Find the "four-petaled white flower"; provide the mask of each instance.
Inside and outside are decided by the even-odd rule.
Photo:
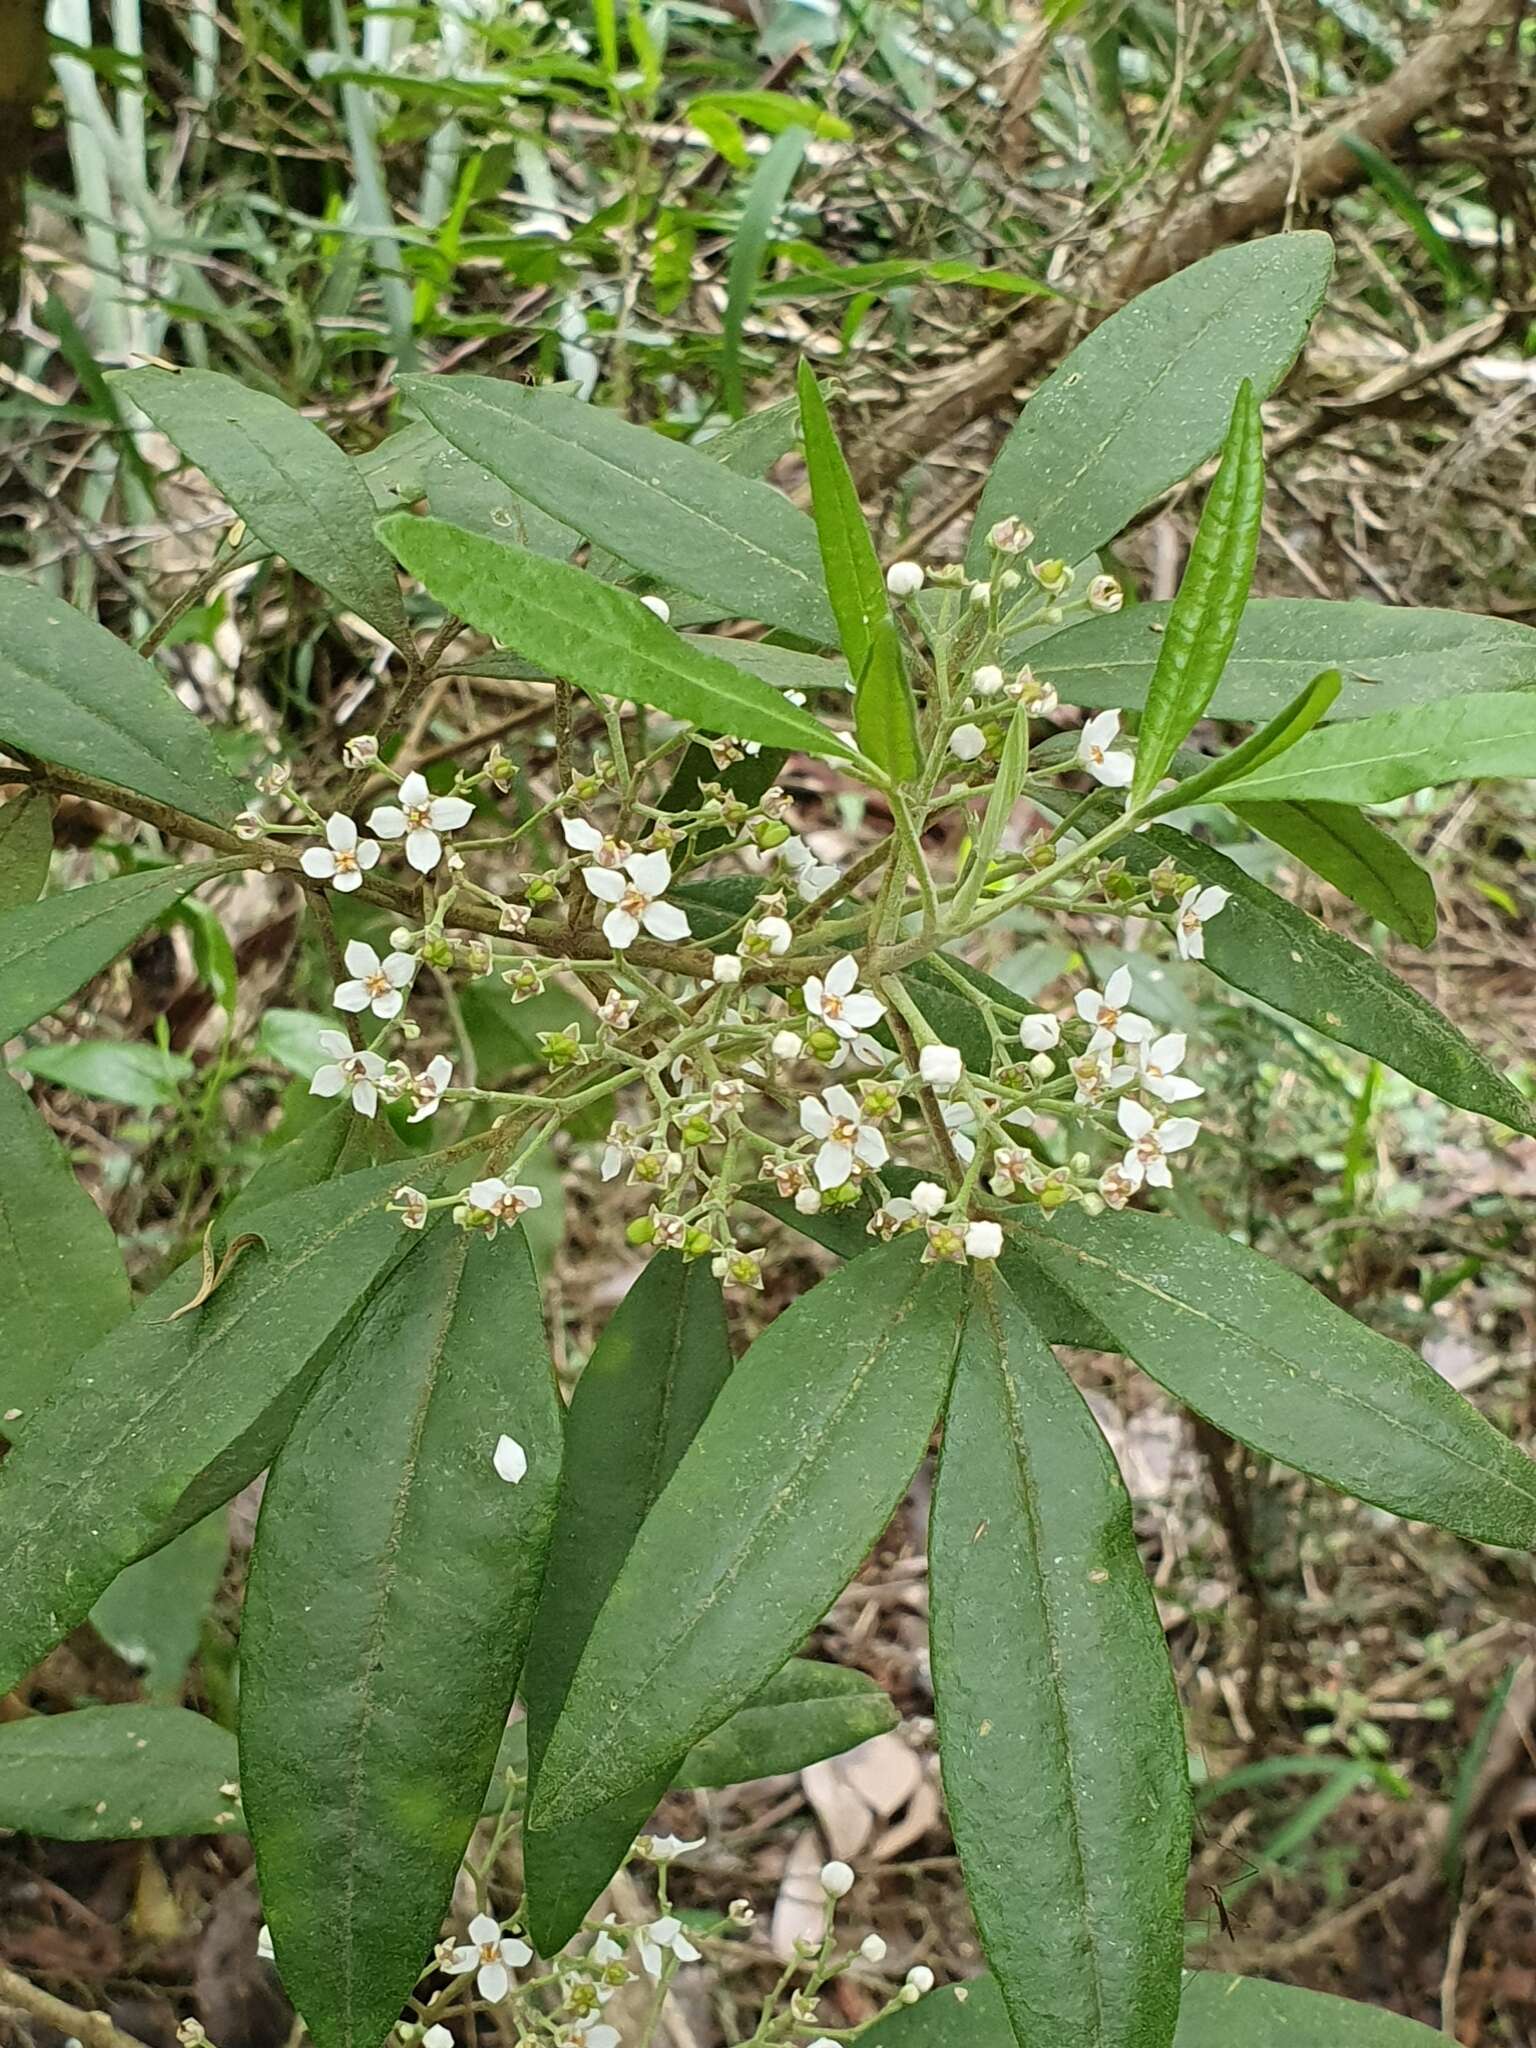
[[[497,1476],[508,1484],[517,1485],[525,1477],[528,1467],[527,1455],[522,1445],[509,1434],[504,1433],[499,1436],[492,1455],[492,1463]]]
[[[637,1944],[642,1966],[653,1979],[660,1979],[665,1952],[669,1951],[680,1964],[700,1960],[700,1953],[687,1937],[679,1920],[669,1914],[649,1924],[640,1931]]]
[[[506,1995],[511,1983],[510,1970],[526,1965],[532,1958],[532,1949],[519,1938],[503,1936],[498,1922],[489,1915],[479,1914],[470,1921],[468,1929],[469,1942],[455,1946],[445,1968],[447,1975],[465,1975],[474,1970],[478,1995],[489,2003],[499,2003]]]
[[[1020,1023],[1019,1032],[1020,1039],[1025,1049],[1033,1053],[1052,1050],[1060,1043],[1061,1029],[1056,1017],[1047,1013],[1026,1015]]]
[[[378,1054],[368,1050],[354,1051],[344,1033],[327,1030],[317,1034],[318,1045],[330,1058],[317,1069],[312,1079],[309,1093],[324,1098],[334,1098],[350,1087],[352,1107],[362,1115],[372,1117],[378,1109],[380,1079],[386,1074],[386,1062]]]
[[[629,846],[601,833],[585,819],[561,816],[558,821],[566,842],[573,850],[591,855],[598,866],[618,868],[630,850]]]
[[[382,840],[404,839],[407,861],[420,873],[432,872],[443,856],[441,834],[456,830],[468,823],[473,814],[473,804],[467,799],[452,796],[434,797],[423,775],[414,771],[403,778],[398,788],[398,803],[377,807],[370,815],[369,826]]]
[[[1195,1119],[1187,1117],[1158,1118],[1142,1104],[1128,1096],[1120,1099],[1116,1110],[1118,1123],[1131,1144],[1122,1162],[1122,1174],[1137,1187],[1143,1182],[1156,1187],[1171,1187],[1172,1179],[1167,1162],[1169,1157],[1189,1148],[1198,1136],[1200,1125]]]
[[[373,947],[362,940],[351,940],[345,948],[345,963],[354,978],[337,984],[332,1000],[337,1008],[354,1014],[369,1008],[381,1020],[391,1019],[399,1014],[404,1002],[404,993],[414,976],[417,963],[412,955],[394,950],[382,959]]]
[[[663,852],[630,854],[623,862],[624,873],[598,866],[583,868],[582,876],[591,894],[611,906],[601,925],[604,936],[615,952],[630,947],[642,928],[660,942],[671,943],[691,937],[691,928],[685,911],[662,900],[672,880],[670,862]]]
[[[1183,1033],[1168,1033],[1141,1047],[1140,1081],[1144,1090],[1166,1104],[1191,1099],[1203,1093],[1201,1085],[1177,1073],[1186,1053],[1186,1039]]]
[[[884,1017],[884,1006],[872,993],[856,989],[859,974],[858,963],[852,954],[846,954],[833,963],[824,980],[817,976],[809,977],[805,985],[806,1010],[842,1039],[851,1041],[860,1033],[868,1031]]]
[[[485,1228],[486,1236],[493,1239],[500,1224],[515,1225],[527,1211],[542,1206],[543,1195],[537,1185],[509,1184],[501,1177],[489,1177],[469,1184],[464,1193],[464,1200],[455,1211],[455,1222],[464,1223],[470,1221],[466,1209],[486,1218]]]
[[[856,1164],[878,1170],[890,1157],[886,1140],[878,1125],[865,1121],[860,1103],[847,1088],[835,1083],[821,1098],[805,1097],[800,1104],[800,1125],[811,1136],[822,1140],[812,1168],[819,1187],[824,1190],[844,1185],[854,1173]]]
[[[1180,900],[1175,922],[1175,932],[1179,954],[1185,959],[1205,959],[1204,925],[1219,913],[1230,899],[1230,892],[1218,886],[1200,887],[1196,885],[1186,892]]]
[[[442,1096],[452,1078],[453,1063],[445,1054],[435,1055],[424,1070],[409,1081],[405,1092],[415,1106],[407,1121],[414,1124],[434,1115],[441,1104]]]
[[[839,880],[840,870],[834,865],[820,861],[803,839],[792,837],[778,850],[780,860],[794,875],[797,892],[803,901],[812,902]]]
[[[348,893],[360,888],[365,872],[376,864],[380,857],[380,848],[376,840],[360,838],[355,822],[343,814],[334,812],[325,822],[326,845],[306,849],[300,857],[302,871],[313,879],[327,881],[338,891]]]
[[[1154,1028],[1150,1021],[1125,1008],[1133,990],[1130,972],[1123,964],[1111,974],[1102,992],[1091,988],[1080,991],[1075,999],[1076,1014],[1094,1028],[1087,1047],[1091,1054],[1113,1045],[1116,1040],[1128,1044],[1142,1044],[1152,1037]]]
[[[1081,730],[1078,751],[1078,762],[1095,780],[1108,787],[1124,787],[1130,784],[1134,771],[1134,758],[1130,753],[1112,750],[1112,743],[1119,733],[1120,715],[1117,710],[1107,710],[1088,720]]]

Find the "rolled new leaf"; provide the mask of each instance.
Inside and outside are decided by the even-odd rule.
[[[1109,1448],[1086,1406],[1030,1320],[1027,1299],[985,1267],[974,1270],[974,1296],[948,1407],[930,1528],[933,1669],[946,1800],[976,1920],[1019,2048],[1166,2048],[1176,2025],[1191,1815],[1182,1725],[1157,1612],[1136,1547],[1129,1499]]]
[[[416,1242],[369,1304],[298,1418],[268,1480],[253,1550],[242,1637],[240,1783],[280,1973],[319,2048],[376,2048],[392,2027],[435,1943],[496,1755],[529,1636],[554,1512],[561,1453],[561,1416],[529,1249],[520,1231],[494,1242],[441,1225]],[[492,1461],[503,1433],[522,1446],[527,1471],[510,1484]]]

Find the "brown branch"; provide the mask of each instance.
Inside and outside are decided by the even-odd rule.
[[[84,2011],[40,1989],[7,1967],[0,1965],[0,2005],[8,2005],[27,2013],[66,2036],[77,2039],[87,2048],[146,2048],[139,2039],[119,2029],[105,2011]]]
[[[1146,238],[1133,241],[1066,286],[1073,298],[1041,314],[1030,305],[997,340],[937,379],[888,420],[858,453],[855,466],[862,493],[879,496],[925,455],[949,442],[1008,399],[1015,386],[1035,376],[1136,291],[1168,277],[1218,249],[1280,223],[1293,185],[1301,198],[1321,201],[1359,181],[1363,168],[1343,138],[1354,135],[1384,151],[1446,93],[1464,59],[1489,29],[1508,18],[1510,0],[1464,0],[1439,28],[1432,30],[1387,80],[1367,92],[1299,147],[1288,132],[1255,162],[1217,187],[1156,218]]]

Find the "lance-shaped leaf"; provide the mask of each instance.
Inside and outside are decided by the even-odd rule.
[[[264,1240],[242,1252],[209,1300],[187,1315],[175,1315],[196,1292],[200,1263],[191,1260],[146,1298],[126,1325],[69,1362],[21,1441],[0,1466],[0,1539],[7,1565],[0,1591],[0,1687],[8,1688],[82,1617],[122,1567],[162,1539],[187,1489],[297,1378],[401,1249],[399,1220],[384,1207],[399,1170],[375,1168],[256,1211],[245,1224]]]
[[[550,1741],[531,1804],[532,1820],[546,1827],[576,1818],[643,1784],[671,1776],[689,1750],[769,1681],[843,1588],[890,1516],[922,1455],[946,1388],[958,1335],[961,1280],[952,1266],[921,1267],[910,1239],[874,1251],[800,1298],[756,1343],[728,1382],[647,1520],[595,1624]]]
[[[537,1782],[543,1758],[595,1620],[650,1512],[731,1372],[732,1358],[720,1288],[703,1261],[689,1264],[673,1253],[655,1255],[614,1312],[579,1381],[567,1415],[566,1452],[549,1562],[523,1681],[532,1781]],[[670,1774],[650,1778],[578,1823],[552,1828],[525,1827],[524,1852],[530,1927],[543,1954],[555,1954],[570,1937],[631,1846],[635,1835],[668,1787]]]
[[[102,627],[54,595],[11,575],[0,579],[0,744],[113,784],[213,823],[231,819],[243,803],[241,788],[221,765],[208,731],[176,699],[162,674]]]
[[[103,969],[150,923],[194,888],[223,872],[217,865],[147,869],[29,903],[0,915],[0,1043],[58,1008]]]
[[[1165,619],[1161,646],[1142,717],[1130,800],[1144,805],[1165,773],[1178,749],[1211,700],[1233,644],[1252,580],[1263,509],[1264,472],[1260,410],[1250,381],[1245,377],[1238,390],[1220,464],[1213,480],[1179,588]]]
[[[568,679],[594,695],[635,700],[717,734],[825,755],[850,755],[846,742],[758,678],[706,653],[668,627],[632,595],[601,583],[582,570],[430,520],[396,514],[379,527],[403,564],[449,609],[548,671]]]
[[[1333,257],[1327,236],[1304,232],[1227,247],[1137,296],[1080,343],[1030,400],[1000,453],[983,492],[967,560],[974,573],[985,569],[987,531],[1004,516],[1019,515],[1036,531],[1036,555],[1076,562],[1118,535],[1142,508],[1208,458],[1221,443],[1239,381],[1247,376],[1261,398],[1276,388],[1295,360],[1326,288]]]
[[[865,522],[857,491],[810,364],[801,359],[797,382],[801,421],[817,533],[827,589],[836,619],[840,644],[855,682],[855,725],[861,749],[899,781],[913,777],[919,765],[915,706],[879,561]]]
[[[1145,815],[1150,818],[1203,801],[1224,790],[1226,784],[1275,759],[1291,747],[1323,718],[1339,693],[1342,680],[1337,670],[1328,670],[1313,678],[1287,707],[1228,753],[1209,760],[1190,753],[1178,754],[1166,764],[1180,778],[1175,786],[1147,805]]]
[[[144,412],[188,459],[202,469],[256,536],[312,582],[401,647],[409,645],[409,631],[395,570],[374,532],[374,497],[357,468],[323,430],[274,396],[251,389],[229,376],[207,370],[143,368],[112,373],[110,382]]]
[[[1208,714],[1238,721],[1260,721],[1278,714],[1318,671],[1337,666],[1345,684],[1327,716],[1336,721],[1372,716],[1418,704],[1441,704],[1449,697],[1536,686],[1536,629],[1515,622],[1442,610],[1395,608],[1369,602],[1258,598],[1249,603]],[[1143,706],[1162,646],[1169,605],[1149,603],[1072,627],[1031,648],[1030,659],[1041,679],[1051,682],[1063,700],[1093,708],[1137,709]]]
[[[51,797],[41,790],[26,789],[0,806],[0,913],[36,900],[46,886],[53,847],[53,805]]]
[[[410,401],[449,443],[549,514],[643,572],[721,607],[720,616],[755,618],[818,642],[832,642],[836,629],[823,586],[815,531],[810,520],[775,489],[691,447],[564,394],[481,377],[411,377],[401,380]]]
[[[524,1656],[552,1524],[561,1455],[561,1416],[531,1259],[521,1231],[496,1241],[441,1225],[415,1244],[368,1305],[294,1426],[268,1481],[253,1551],[242,1635],[240,1781],[266,1910],[284,1983],[320,2048],[373,2048],[386,2037],[438,1936],[460,1861],[477,1818]],[[503,1432],[523,1447],[526,1475],[508,1484],[492,1461]]]
[[[132,1705],[94,1707],[0,1724],[0,1827],[50,1839],[88,1842],[239,1831],[243,1824],[233,1787],[237,1771],[236,1739],[216,1723],[179,1707]]]
[[[1244,823],[1290,853],[1369,914],[1418,947],[1431,945],[1437,929],[1436,896],[1431,877],[1391,835],[1347,805],[1295,803],[1232,803],[1232,810]]]
[[[0,1294],[0,1436],[18,1441],[68,1363],[116,1326],[129,1313],[129,1282],[109,1223],[76,1178],[59,1143],[17,1083],[0,1076],[0,1243],[5,1247],[7,1280]]]
[[[1156,1608],[1137,1552],[1130,1502],[1109,1448],[1082,1399],[1033,1326],[1022,1298],[996,1273],[979,1268],[948,1407],[931,1521],[932,1651],[946,1802],[978,1926],[1020,2048],[1166,2048],[1176,2024],[1191,1816],[1182,1725]]]
[[[1536,1465],[1414,1353],[1356,1320],[1285,1269],[1226,1236],[1167,1217],[1126,1210],[1092,1219],[1063,1211],[1047,1232],[1024,1231],[1014,1238],[1006,1269],[1027,1296],[1028,1272],[1041,1271],[1083,1302],[1112,1331],[1120,1348],[1185,1404],[1243,1442],[1377,1506],[1489,1544],[1528,1548],[1536,1538]]]
[[[1536,691],[1494,693],[1453,702],[1402,710],[1309,734],[1283,755],[1252,770],[1223,789],[1223,800],[1264,802],[1385,803],[1421,788],[1465,780],[1506,779],[1536,776]]]

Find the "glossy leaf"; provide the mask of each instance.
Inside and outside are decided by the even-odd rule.
[[[177,1706],[130,1705],[100,1706],[0,1723],[0,1827],[48,1839],[87,1842],[238,1832],[243,1822],[232,1789],[238,1769],[234,1736],[210,1720]]]
[[[151,868],[46,898],[0,914],[0,1043],[58,1008],[113,961],[145,927],[196,886],[220,874],[216,866]]]
[[[0,809],[0,913],[36,900],[46,886],[53,847],[53,800],[42,791],[27,789],[9,799]]]
[[[733,1366],[720,1288],[703,1261],[687,1264],[675,1253],[653,1257],[611,1317],[579,1381],[566,1418],[566,1450],[559,1505],[546,1576],[523,1681],[532,1772],[535,1781],[591,1629],[649,1513],[701,1426]],[[607,1882],[670,1782],[670,1772],[649,1778],[576,1824],[552,1828],[524,1827],[524,1852],[531,1928],[542,1952],[558,1952]]]
[[[712,732],[823,755],[847,755],[852,751],[841,738],[758,679],[702,652],[652,614],[637,598],[597,581],[581,570],[429,520],[396,515],[381,523],[381,530],[405,566],[444,604],[467,622],[594,695],[633,699]]]
[[[915,776],[919,765],[915,706],[879,561],[863,515],[858,494],[812,369],[802,358],[796,383],[814,514],[826,584],[837,623],[839,641],[855,683],[855,725],[861,749],[900,782]]]
[[[410,399],[447,441],[549,514],[645,573],[721,606],[721,616],[756,618],[821,642],[835,638],[812,522],[781,493],[694,448],[567,395],[487,378],[456,376],[402,380]]]
[[[843,1753],[898,1726],[899,1717],[883,1689],[860,1671],[803,1659],[792,1659],[779,1674],[688,1753],[672,1782],[688,1788],[726,1787],[773,1775],[793,1773],[819,1761]]]
[[[1370,602],[1259,598],[1249,603],[1208,715],[1239,721],[1261,721],[1277,715],[1318,671],[1337,666],[1345,684],[1327,716],[1336,721],[1373,716],[1418,704],[1443,704],[1448,698],[1536,686],[1536,629],[1514,622],[1447,611],[1394,608]],[[1064,701],[1095,709],[1142,707],[1159,654],[1169,606],[1150,602],[1067,629],[1033,648],[1029,657],[1040,678],[1053,684]]]
[[[1434,941],[1437,925],[1436,896],[1431,878],[1389,832],[1373,824],[1348,805],[1293,803],[1233,803],[1232,810],[1243,822],[1299,859],[1304,865],[1367,912],[1416,946],[1427,947]]]
[[[1286,753],[1226,786],[1224,801],[1291,801],[1357,804],[1386,803],[1421,788],[1468,780],[1524,778],[1536,775],[1536,691],[1496,693],[1390,713],[1307,735]]]
[[[11,575],[0,579],[0,744],[217,823],[231,819],[245,801],[242,790],[220,763],[208,731],[176,699],[162,673],[103,628],[53,594]]]
[[[1150,2048],[1171,2042],[1177,2014],[1191,1817],[1182,1725],[1156,1607],[1137,1550],[1130,1502],[1112,1455],[1088,1409],[1029,1319],[1027,1295],[979,1268],[948,1407],[930,1530],[933,1667],[946,1802],[978,1926],[1020,2048]]]
[[[593,1628],[547,1750],[531,1806],[532,1819],[546,1827],[577,1818],[646,1783],[670,1777],[690,1749],[768,1682],[847,1583],[898,1502],[924,1450],[946,1388],[958,1335],[960,1282],[955,1268],[919,1265],[910,1240],[879,1248],[796,1301],[759,1340],[726,1385],[642,1529]]]
[[[1081,342],[1032,397],[997,458],[979,505],[968,560],[973,572],[986,566],[985,535],[997,520],[1017,514],[1036,531],[1035,555],[1076,562],[1118,535],[1139,511],[1210,456],[1221,443],[1239,381],[1247,376],[1261,398],[1275,389],[1295,361],[1326,288],[1332,264],[1332,245],[1323,233],[1279,235],[1225,248],[1135,297]]]
[[[122,1567],[163,1539],[186,1491],[305,1369],[401,1249],[399,1220],[384,1207],[399,1170],[386,1168],[353,1175],[256,1211],[245,1222],[266,1241],[242,1254],[210,1301],[190,1314],[171,1319],[196,1291],[202,1265],[192,1259],[145,1299],[125,1326],[68,1362],[19,1443],[0,1466],[0,1546],[7,1559],[0,1595],[0,1687],[10,1687],[81,1618]],[[254,1476],[259,1464],[230,1472],[230,1493]]]
[[[552,1523],[561,1455],[561,1415],[527,1243],[519,1231],[495,1242],[441,1224],[415,1243],[371,1301],[298,1419],[269,1477],[253,1550],[242,1634],[241,1781],[264,1903],[284,1983],[320,2048],[373,2048],[386,2037],[436,1940],[489,1777],[523,1660]],[[504,1482],[491,1462],[501,1432],[522,1444],[528,1467],[520,1484]]]
[[[1264,472],[1261,417],[1251,382],[1245,377],[1239,386],[1221,460],[1207,498],[1178,591],[1170,606],[1140,725],[1131,800],[1139,806],[1154,792],[1178,749],[1211,700],[1233,645],[1252,578],[1263,511]]]
[[[6,1253],[6,1283],[0,1291],[0,1436],[18,1441],[30,1428],[33,1415],[69,1362],[116,1326],[129,1313],[129,1284],[110,1224],[78,1181],[57,1139],[23,1090],[8,1077],[0,1077],[0,1241]]]
[[[1480,1542],[1524,1548],[1536,1541],[1536,1465],[1414,1353],[1357,1321],[1295,1275],[1226,1236],[1167,1217],[1128,1210],[1091,1219],[1063,1210],[1047,1231],[1021,1232],[1006,1262],[1010,1281],[1024,1269],[1040,1271],[1081,1300],[1114,1333],[1118,1346],[1187,1406],[1250,1446],[1404,1518],[1428,1521]],[[1028,1275],[1015,1283],[1027,1298]]]
[[[173,1704],[179,1699],[185,1674],[199,1647],[203,1623],[221,1579],[229,1547],[228,1516],[217,1511],[185,1531],[153,1555],[131,1565],[112,1582],[91,1609],[90,1622],[122,1659],[139,1668],[146,1697]]]
[[[229,376],[206,370],[145,368],[112,373],[109,382],[141,409],[191,462],[204,471],[253,533],[308,579],[401,647],[409,644],[408,624],[393,565],[373,531],[375,513],[372,492],[346,455],[322,429],[276,397],[254,390]]]

